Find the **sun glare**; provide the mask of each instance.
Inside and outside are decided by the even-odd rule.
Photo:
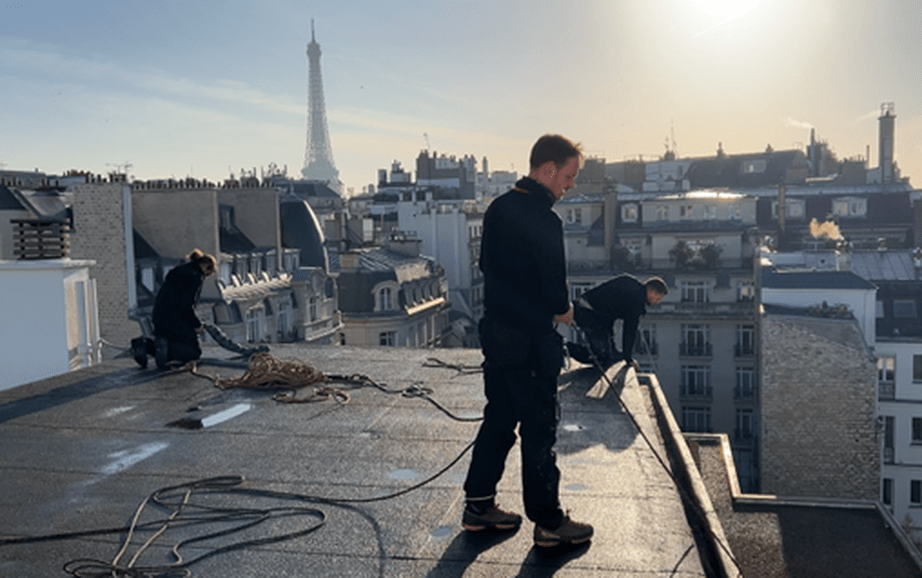
[[[729,21],[740,17],[750,12],[765,0],[692,0],[695,5],[711,16],[721,21]]]

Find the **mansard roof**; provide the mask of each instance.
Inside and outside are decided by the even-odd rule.
[[[865,289],[870,290],[875,289],[875,285],[857,275],[851,271],[812,271],[796,270],[780,271],[773,267],[764,267],[761,271],[762,288],[789,289]]]
[[[28,210],[27,208],[16,194],[10,189],[7,186],[0,184],[0,210]]]
[[[280,214],[282,241],[283,247],[300,249],[300,265],[307,267],[321,267],[328,272],[329,266],[327,253],[324,243],[324,236],[318,220],[314,212],[306,201],[293,194],[287,194],[280,200]]]
[[[786,181],[788,168],[800,167],[805,158],[804,153],[795,149],[778,151],[769,151],[761,153],[719,156],[693,161],[685,175],[693,188],[706,188],[721,187],[744,188],[774,185]],[[764,170],[751,172],[742,170],[746,162],[765,161]]]

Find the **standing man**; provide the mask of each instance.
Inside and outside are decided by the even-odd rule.
[[[559,506],[559,471],[554,450],[559,414],[557,379],[562,363],[563,345],[554,325],[560,322],[571,324],[573,311],[568,296],[562,224],[552,207],[573,184],[582,162],[581,146],[560,135],[543,135],[531,149],[529,175],[491,203],[484,217],[480,264],[485,284],[485,315],[480,324],[480,339],[485,360],[483,366],[487,403],[464,486],[466,501],[462,524],[469,531],[518,529],[522,516],[501,510],[495,503],[496,487],[503,474],[506,458],[516,439],[517,424],[521,438],[522,483],[526,516],[535,523],[534,544],[545,547],[586,542],[593,536],[592,526],[571,520]]]
[[[574,321],[588,341],[588,346],[567,342],[567,350],[572,358],[583,363],[593,364],[597,361],[603,370],[622,359],[636,370],[640,367],[632,357],[640,317],[645,314],[647,305],[656,305],[669,292],[666,283],[660,277],[652,277],[642,283],[632,276],[625,274],[616,277],[583,293],[574,303]],[[613,324],[616,319],[622,319],[622,351],[618,351],[613,341]]]

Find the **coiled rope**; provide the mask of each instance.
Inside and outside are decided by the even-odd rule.
[[[224,378],[200,373],[196,364],[192,363],[182,367],[195,375],[209,379],[220,389],[247,388],[267,391],[277,389],[288,390],[272,395],[275,401],[295,404],[319,402],[331,399],[343,405],[351,401],[350,390],[366,387],[373,387],[386,394],[394,394],[409,398],[417,397],[426,400],[454,420],[465,422],[481,421],[483,417],[462,417],[454,414],[431,397],[433,389],[416,384],[397,390],[391,389],[363,374],[352,374],[346,375],[326,374],[309,363],[301,360],[281,360],[266,351],[250,356],[247,370],[238,377]],[[470,368],[464,366],[447,364],[435,358],[429,358],[423,366],[449,368],[464,373],[471,373]],[[311,394],[298,395],[298,390],[312,387]]]

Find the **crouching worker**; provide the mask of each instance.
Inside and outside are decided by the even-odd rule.
[[[616,277],[583,293],[574,303],[574,322],[585,338],[582,343],[566,343],[569,356],[579,362],[594,365],[598,363],[603,370],[621,360],[638,370],[640,365],[632,358],[640,317],[645,314],[647,305],[656,305],[669,292],[666,283],[660,277],[652,277],[642,283],[631,275],[624,274]],[[623,319],[622,336],[622,348],[619,352],[613,340],[613,326],[616,319]]]
[[[132,352],[136,361],[144,368],[147,364],[147,355],[154,355],[158,369],[166,368],[172,362],[184,363],[199,359],[202,353],[198,337],[204,327],[195,313],[195,307],[198,301],[205,278],[216,271],[216,258],[195,248],[187,257],[187,261],[172,269],[167,275],[156,297],[152,317],[155,338],[153,340],[142,338],[132,340]]]

